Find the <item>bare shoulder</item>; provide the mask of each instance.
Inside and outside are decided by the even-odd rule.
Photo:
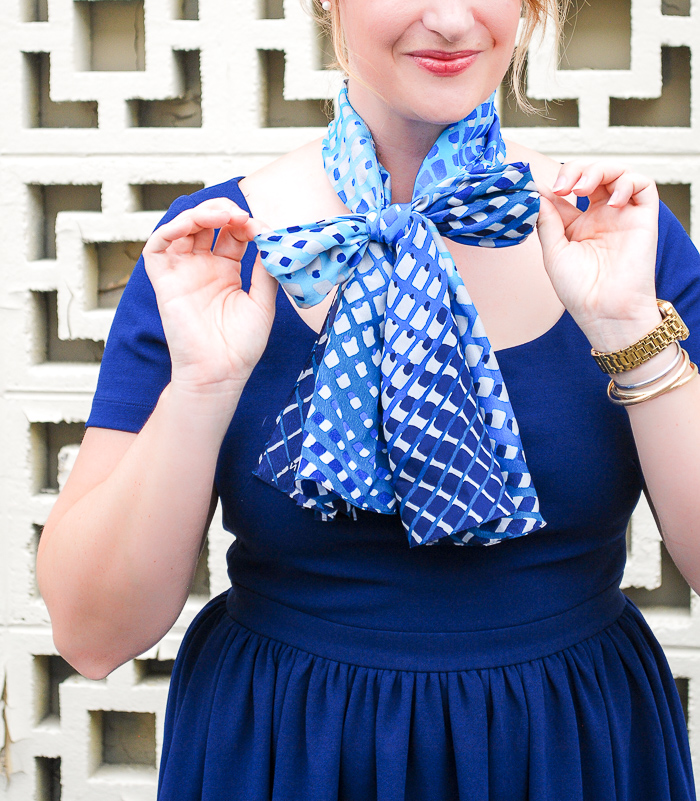
[[[334,191],[326,176],[321,153],[321,139],[317,139],[277,159],[243,179],[240,183],[240,187],[249,205],[253,216],[275,229],[311,222],[348,212]]]
[[[554,159],[530,148],[524,146],[511,140],[505,140],[507,151],[506,161],[511,162],[524,162],[529,164],[536,184],[540,187],[545,186],[551,188],[555,180],[562,165]]]

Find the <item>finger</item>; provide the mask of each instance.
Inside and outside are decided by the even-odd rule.
[[[542,248],[545,265],[552,263],[562,248],[568,244],[565,231],[565,223],[559,211],[559,206],[562,202],[569,206],[571,205],[557,197],[558,205],[544,197],[540,198],[540,210],[537,223],[538,234]]]
[[[240,260],[243,256],[248,245],[258,233],[272,230],[262,222],[249,217],[244,224],[228,225],[221,229],[213,250],[215,255]]]
[[[571,192],[578,196],[590,195],[600,186],[604,186],[617,179],[628,169],[623,165],[619,164],[606,163],[599,161],[588,162],[580,160],[575,160],[562,166],[558,177],[553,186],[553,191],[560,196]]]
[[[244,224],[249,219],[249,215],[234,203],[225,199],[213,199],[181,213],[171,221],[161,226],[154,231],[147,243],[147,248],[150,253],[161,253],[168,249],[176,240],[196,234],[204,230],[212,230],[227,224]]]
[[[558,196],[544,186],[540,191],[541,196],[547,199],[556,209],[563,224],[566,229],[577,219],[581,216],[582,212],[574,205],[565,199]],[[542,205],[541,203],[540,214],[542,214]],[[545,208],[545,214],[548,212]]]
[[[607,185],[606,189],[611,193],[607,204],[616,208],[621,208],[631,202],[637,205],[658,204],[658,192],[655,182],[648,177],[637,173],[625,172],[620,178]]]
[[[259,255],[253,267],[249,296],[258,306],[264,309],[269,316],[271,321],[274,316],[276,297],[277,291],[279,286],[278,282],[265,268]]]

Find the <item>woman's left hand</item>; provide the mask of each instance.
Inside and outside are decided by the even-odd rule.
[[[546,270],[561,301],[597,350],[610,351],[628,346],[654,328],[661,319],[656,302],[654,278],[658,229],[658,194],[654,182],[647,177],[616,164],[575,160],[563,165],[552,189],[539,187],[542,196],[538,228]],[[582,213],[563,197],[572,193],[590,198],[590,207]]]

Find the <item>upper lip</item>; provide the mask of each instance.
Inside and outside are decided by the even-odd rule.
[[[409,55],[416,57],[445,60],[455,60],[477,54],[480,51],[474,50],[446,51],[438,50],[431,50],[428,49],[424,50],[411,51]]]

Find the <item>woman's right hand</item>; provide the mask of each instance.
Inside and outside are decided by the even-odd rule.
[[[172,363],[172,387],[200,395],[229,398],[234,407],[249,376],[264,351],[274,318],[277,283],[267,272],[258,258],[254,266],[249,293],[242,290],[241,261],[250,240],[267,228],[227,198],[215,198],[181,213],[171,221],[158,228],[150,237],[143,252],[147,274],[154,288]],[[214,232],[217,227],[220,231],[212,251]]]

